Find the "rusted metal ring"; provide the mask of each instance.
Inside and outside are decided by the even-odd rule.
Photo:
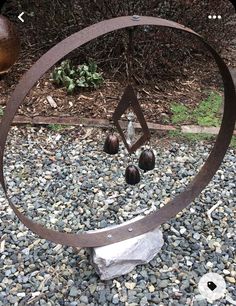
[[[218,54],[201,36],[190,29],[171,21],[153,17],[141,17],[137,19],[130,16],[126,16],[107,20],[91,26],[76,33],[65,39],[51,49],[38,60],[25,74],[22,78],[12,94],[10,99],[7,104],[3,118],[0,127],[0,181],[10,205],[13,210],[21,221],[31,230],[43,238],[47,239],[60,244],[76,247],[93,247],[107,245],[143,234],[153,229],[172,218],[194,200],[208,184],[219,167],[223,159],[229,145],[233,133],[236,117],[236,96],[235,89],[231,75],[225,63]],[[223,80],[224,86],[224,112],[221,127],[214,146],[206,162],[191,183],[187,186],[185,190],[159,210],[138,221],[112,229],[107,229],[97,232],[87,232],[76,234],[69,234],[48,229],[34,222],[21,213],[11,201],[8,196],[3,174],[3,162],[4,150],[8,133],[15,114],[30,90],[39,79],[47,71],[55,64],[66,55],[75,49],[96,38],[113,31],[117,30],[141,25],[145,25],[166,27],[183,31],[189,33],[198,38],[212,55],[217,64]]]

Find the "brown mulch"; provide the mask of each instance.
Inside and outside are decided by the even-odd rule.
[[[66,94],[65,88],[59,88],[54,85],[51,80],[51,75],[49,71],[37,84],[32,90],[19,110],[18,114],[29,116],[78,116],[82,118],[98,118],[109,119],[114,111],[117,105],[127,83],[115,81],[105,77],[105,81],[103,85],[96,90],[83,90],[72,95]],[[139,85],[135,86],[138,92],[138,98],[147,121],[162,124],[166,124],[170,122],[171,114],[170,105],[174,102],[182,103],[187,105],[193,107],[209,95],[209,91],[221,91],[219,76],[216,70],[216,78],[212,78],[212,73],[215,69],[214,64],[209,70],[209,62],[207,65],[196,66],[188,71],[189,78],[183,79],[178,79],[174,82],[168,81],[154,85]],[[19,79],[19,75],[23,74],[36,59],[32,56],[32,58],[22,59],[17,63],[9,74],[2,77],[0,81],[0,86],[1,94],[0,105],[4,106],[11,93]],[[53,106],[49,103],[51,98],[55,102]]]

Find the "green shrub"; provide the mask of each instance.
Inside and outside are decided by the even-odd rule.
[[[103,83],[103,79],[101,73],[97,73],[97,66],[94,62],[90,62],[90,63],[77,66],[73,66],[70,60],[64,60],[59,67],[55,68],[52,74],[52,77],[55,84],[65,86],[68,93],[73,93],[76,88],[96,88]]]

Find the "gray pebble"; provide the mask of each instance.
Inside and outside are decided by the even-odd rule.
[[[78,296],[78,289],[77,288],[73,286],[74,287],[71,287],[69,294],[71,297],[75,297]]]

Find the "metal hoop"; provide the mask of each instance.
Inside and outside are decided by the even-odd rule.
[[[0,182],[11,207],[17,216],[26,227],[43,238],[47,239],[60,244],[76,247],[94,247],[107,245],[137,236],[149,231],[169,220],[191,203],[208,184],[219,167],[223,159],[229,145],[233,133],[236,117],[236,96],[235,89],[231,75],[226,65],[219,55],[201,36],[190,29],[171,21],[153,17],[143,17],[135,18],[131,16],[125,16],[104,21],[88,27],[70,36],[62,41],[51,49],[38,60],[24,75],[12,94],[10,99],[7,104],[0,126]],[[216,142],[207,160],[200,171],[184,191],[172,200],[168,202],[165,206],[142,219],[120,227],[97,232],[87,232],[76,234],[70,234],[49,229],[32,221],[19,211],[9,198],[4,180],[3,169],[3,163],[4,151],[8,133],[14,117],[19,107],[23,102],[27,94],[38,80],[55,64],[66,55],[75,49],[94,39],[116,30],[143,25],[166,27],[183,31],[189,33],[198,38],[212,55],[217,64],[223,80],[224,86],[224,99],[225,99],[223,120],[220,129]]]

